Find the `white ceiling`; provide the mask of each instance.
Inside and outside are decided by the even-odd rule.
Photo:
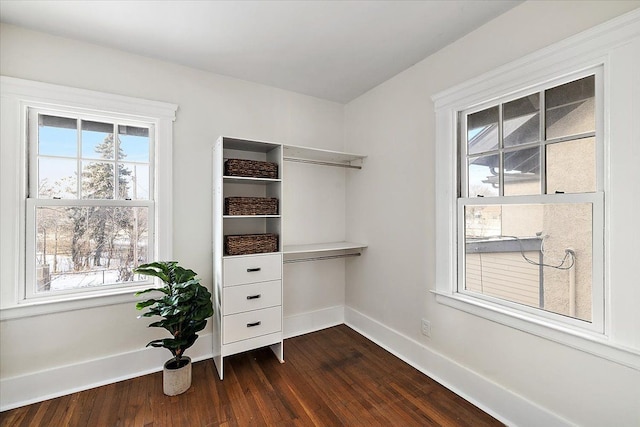
[[[520,1],[473,0],[469,1],[171,1],[32,1],[0,0],[0,19],[4,22],[173,62],[245,80],[264,84],[343,103],[348,102],[518,4]]]

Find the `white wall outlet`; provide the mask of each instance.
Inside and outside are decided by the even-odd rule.
[[[431,335],[431,325],[429,321],[425,319],[422,319],[421,324],[421,330],[422,334],[428,337],[432,336]]]

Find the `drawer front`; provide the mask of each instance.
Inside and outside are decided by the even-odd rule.
[[[247,312],[225,316],[223,320],[224,325],[223,330],[223,343],[228,344],[234,342],[269,334],[281,331],[282,317],[281,306]]]
[[[227,287],[223,289],[223,315],[227,315],[281,305],[281,279],[276,281],[262,282],[245,285]]]
[[[276,280],[281,280],[282,262],[282,255],[278,253],[269,255],[241,257],[237,258],[227,258],[223,260],[224,278],[224,286],[233,286],[252,283]]]

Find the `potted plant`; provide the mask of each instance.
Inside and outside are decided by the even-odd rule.
[[[137,296],[151,292],[158,291],[164,294],[161,298],[152,298],[136,303],[136,310],[149,309],[139,317],[159,316],[163,319],[147,325],[151,327],[159,327],[164,328],[171,334],[171,338],[157,339],[150,342],[146,346],[167,348],[174,356],[164,364],[163,375],[163,390],[166,395],[173,396],[184,392],[191,386],[191,359],[184,355],[185,351],[194,344],[198,337],[198,332],[205,328],[208,318],[213,315],[213,307],[210,293],[207,288],[201,285],[194,271],[179,266],[177,261],[166,261],[144,264],[134,269],[135,273],[159,278],[164,283],[164,287],[147,289],[134,294]]]

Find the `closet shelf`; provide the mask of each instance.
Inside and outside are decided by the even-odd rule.
[[[341,242],[322,243],[316,244],[294,245],[284,245],[283,255],[294,254],[300,254],[335,251],[363,249],[367,247],[367,244],[343,241]]]
[[[360,169],[362,162],[367,156],[364,155],[312,148],[299,146],[287,145],[283,145],[283,152],[284,160],[332,165],[356,168]]]
[[[281,215],[223,215],[223,219],[233,219],[252,218],[281,218]]]
[[[281,182],[281,179],[261,178],[246,177],[228,176],[223,176],[224,183],[230,183],[253,184],[268,184],[277,183]]]

